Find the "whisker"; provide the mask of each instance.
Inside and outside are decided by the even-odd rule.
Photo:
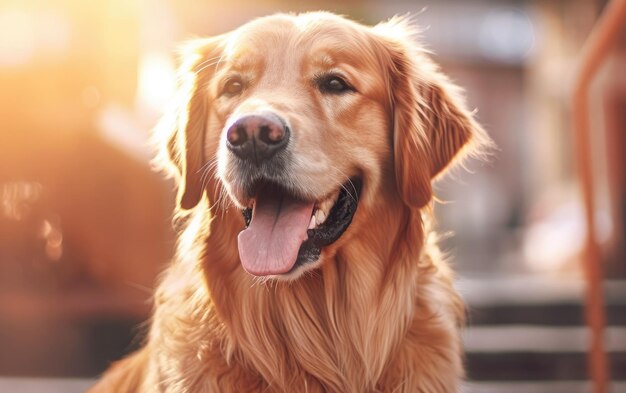
[[[214,57],[206,60],[200,63],[196,66],[194,71],[195,73],[199,73],[206,69],[207,68],[214,66],[212,65],[217,65],[216,68],[218,67],[222,59],[222,55],[218,57]]]
[[[211,159],[206,162],[196,173],[198,173],[202,172],[200,180],[201,180],[201,186],[204,190],[204,188],[208,179],[209,174],[214,170],[216,165],[217,165],[217,160],[215,159]]]
[[[205,65],[210,62],[212,62],[216,60],[219,60],[220,56],[215,56],[213,57],[207,58],[202,61],[196,65],[196,69],[197,67],[201,67]]]
[[[224,215],[228,208],[228,195],[225,189],[221,187],[219,200],[220,202],[220,209],[222,213],[222,217],[223,219]]]
[[[222,203],[223,193],[223,189],[221,189],[219,188],[219,184],[220,183],[216,182],[214,188],[213,193],[218,195],[217,196],[216,200],[214,203],[213,207],[215,207],[218,209],[222,208],[223,207]]]
[[[358,194],[357,189],[350,177],[348,176],[338,168],[335,168],[343,177],[347,179],[347,183],[349,184],[352,189],[352,193],[348,188],[347,189],[343,182],[341,183],[340,184],[341,188],[345,190],[348,195],[354,202],[358,202]]]
[[[202,171],[201,180],[201,186],[203,190],[206,187],[210,177],[211,176],[215,175],[215,169],[218,164],[217,158],[213,158],[205,163],[198,172]],[[215,185],[213,190],[213,194],[218,194],[217,198],[210,207],[210,209],[222,207],[222,211],[226,210],[226,205],[227,201],[225,200],[226,194],[225,190],[223,188],[218,190],[219,182],[215,182]]]
[[[203,190],[206,185],[206,181],[207,183],[210,174],[213,170],[217,164],[217,160],[213,159],[208,161],[207,164],[203,165],[203,172],[201,176],[201,186]]]

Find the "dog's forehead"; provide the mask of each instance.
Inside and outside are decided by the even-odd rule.
[[[336,16],[316,13],[314,19],[313,14],[307,14],[295,16],[287,15],[276,15],[259,19],[248,23],[232,32],[225,49],[224,60],[240,68],[279,59],[284,60],[300,60],[305,57],[308,63],[322,67],[330,67],[337,63],[352,59],[359,59],[371,52],[366,27]]]

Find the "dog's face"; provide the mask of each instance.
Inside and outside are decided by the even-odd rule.
[[[396,21],[369,28],[330,14],[314,13],[296,16],[278,15],[256,20],[229,34],[192,43],[192,52],[184,56],[180,104],[175,109],[175,123],[169,125],[168,151],[181,177],[179,200],[183,210],[196,207],[209,183],[227,192],[228,202],[216,205],[223,209],[230,205],[242,210],[245,224],[238,236],[239,255],[243,268],[253,275],[292,278],[323,263],[326,249],[341,247],[345,231],[356,232],[366,229],[351,226],[355,216],[371,210],[389,185],[407,208],[421,208],[431,200],[431,179],[443,170],[462,147],[480,130],[455,97],[451,86],[422,52],[406,38],[406,26]]]

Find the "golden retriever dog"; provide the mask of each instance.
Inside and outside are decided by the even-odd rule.
[[[183,222],[176,257],[163,276],[154,298],[154,313],[144,348],[112,366],[91,392],[456,392],[464,375],[460,333],[465,309],[453,286],[453,275],[437,248],[431,229],[432,181],[460,157],[477,152],[490,141],[466,108],[458,91],[412,38],[414,30],[404,17],[369,27],[323,11],[296,15],[280,14],[257,19],[227,34],[191,42],[183,51],[178,101],[156,130],[162,149],[160,162],[166,162],[178,180],[178,219]]]

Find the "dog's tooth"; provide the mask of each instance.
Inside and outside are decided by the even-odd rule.
[[[324,222],[326,218],[326,214],[325,213],[322,209],[319,209],[315,211],[314,216],[316,220],[317,223],[320,224]]]
[[[313,215],[312,215],[310,223],[308,229],[314,229],[316,226],[316,218],[315,214]]]
[[[324,219],[326,218],[325,217],[329,212],[332,207],[336,202],[338,197],[338,193],[335,193],[335,194],[325,200],[321,202],[319,210],[323,212],[324,214]],[[319,219],[318,222],[320,222]]]

